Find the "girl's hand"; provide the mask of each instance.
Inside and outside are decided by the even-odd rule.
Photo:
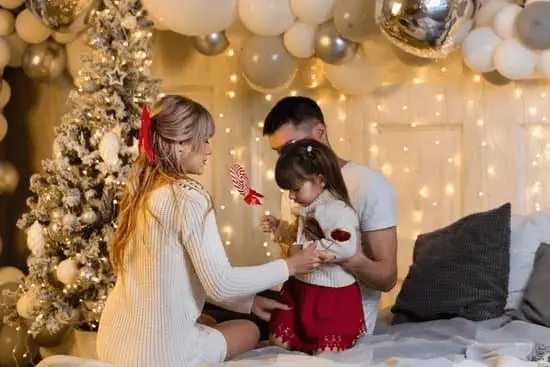
[[[260,222],[261,228],[263,232],[272,233],[274,233],[277,229],[279,225],[280,221],[279,219],[271,215],[264,215],[260,217]]]
[[[309,273],[313,271],[321,264],[322,260],[320,255],[314,246],[303,249],[285,260],[287,264],[289,270],[289,274],[292,276],[299,274]]]

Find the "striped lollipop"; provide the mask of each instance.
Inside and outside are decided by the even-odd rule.
[[[238,192],[243,196],[246,203],[250,205],[262,205],[261,198],[265,197],[249,187],[249,182],[248,175],[246,171],[243,167],[238,164],[233,164],[230,169],[231,178],[233,185]]]

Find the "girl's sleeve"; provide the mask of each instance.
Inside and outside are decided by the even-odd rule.
[[[358,218],[354,210],[341,201],[334,201],[317,210],[316,214],[316,218],[323,231],[325,238],[316,241],[317,249],[331,256],[335,256],[337,261],[342,261],[350,258],[354,255],[358,248],[358,244],[360,240],[358,236],[359,225]],[[349,238],[344,240],[341,238],[343,233],[349,233]]]
[[[215,303],[227,306],[228,302],[234,305],[239,304],[248,305],[245,313],[249,313],[253,297],[256,293],[273,287],[287,280],[289,276],[287,263],[283,260],[276,260],[260,266],[242,267],[233,267],[227,257],[218,230],[214,212],[210,206],[210,201],[207,196],[200,193],[189,192],[182,201],[180,210],[182,223],[180,233],[183,246],[189,256],[200,281],[206,292],[208,298]],[[243,313],[243,308],[238,310]]]

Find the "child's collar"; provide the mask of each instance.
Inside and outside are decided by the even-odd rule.
[[[298,207],[293,210],[295,215],[300,216],[306,216],[312,213],[317,207],[325,204],[330,201],[334,201],[334,197],[328,190],[324,189],[309,205]]]

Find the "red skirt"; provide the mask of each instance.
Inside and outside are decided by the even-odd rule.
[[[324,351],[342,351],[353,347],[357,338],[366,331],[360,289],[357,283],[345,287],[337,288],[314,285],[291,278],[282,287],[280,301],[289,306],[290,310],[276,310],[272,315],[269,326],[271,338],[277,338],[290,349],[312,354]]]

